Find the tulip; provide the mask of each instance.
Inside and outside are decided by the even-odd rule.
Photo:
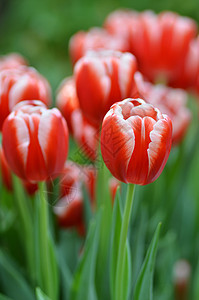
[[[93,167],[89,166],[83,166],[76,164],[71,161],[67,161],[60,177],[60,199],[54,208],[54,211],[57,216],[59,225],[66,228],[76,228],[81,236],[85,234],[84,215],[84,209],[82,189],[83,184],[84,184],[90,199],[91,203],[91,207],[94,208],[94,197],[96,178],[96,171]]]
[[[39,181],[43,181],[50,177],[55,177],[62,169],[67,156],[68,148],[68,132],[67,125],[59,110],[55,108],[51,109],[47,109],[43,103],[39,101],[24,101],[15,106],[15,107],[10,115],[5,120],[2,133],[3,140],[2,141],[4,153],[9,166],[15,174],[24,180],[36,182]]]
[[[5,119],[9,114],[14,106],[19,102],[25,100],[39,100],[43,102],[47,105],[50,105],[51,101],[51,92],[50,87],[48,83],[45,78],[38,73],[35,69],[28,67],[23,66],[13,69],[6,69],[0,72],[0,131],[2,128],[2,126]]]
[[[118,36],[109,34],[106,30],[99,28],[93,28],[87,32],[81,31],[77,33],[70,39],[69,46],[69,51],[71,59],[74,65],[82,56],[84,56],[88,50],[100,50],[104,49],[109,50],[116,50],[124,52],[127,51],[127,47],[126,42],[123,38]]]
[[[191,114],[190,110],[186,107],[187,101],[187,93],[181,89],[176,89],[170,88],[160,84],[154,85],[149,82],[145,81],[140,73],[136,71],[135,76],[135,91],[132,91],[132,97],[138,96],[143,98],[147,102],[158,108],[161,112],[169,116],[172,122],[172,145],[176,145],[180,143],[183,139],[186,133],[190,123],[191,119]]]
[[[99,132],[96,127],[89,123],[83,114],[79,106],[79,101],[77,97],[75,86],[73,78],[68,78],[63,81],[60,87],[57,94],[56,103],[57,106],[63,115],[67,122],[69,130],[73,137],[84,154],[93,161],[96,159],[99,136]]]
[[[127,51],[131,51],[131,33],[132,23],[136,18],[138,14],[137,12],[129,10],[125,9],[127,10],[116,10],[109,14],[104,23],[104,28],[111,34],[118,36],[124,40],[125,41],[123,42],[127,44]]]
[[[26,66],[27,64],[26,60],[20,55],[16,53],[11,53],[7,55],[5,55],[0,57],[0,71],[7,69],[11,69],[20,67],[21,66]]]
[[[71,161],[67,161],[62,172],[61,173],[59,182],[60,190],[60,198],[56,204],[54,208],[54,213],[56,214],[59,226],[65,228],[76,228],[79,234],[82,236],[85,234],[84,209],[84,203],[82,189],[84,185],[88,194],[92,211],[95,211],[96,202],[95,195],[97,171],[93,166],[89,165],[82,166],[75,163]],[[113,204],[117,188],[120,184],[120,182],[114,178],[110,178],[108,184],[111,197]]]
[[[151,105],[140,99],[127,99],[125,100],[114,104],[104,118],[102,126],[101,141],[101,146],[102,156],[107,167],[115,178],[123,182],[144,185],[151,183],[160,175],[166,163],[171,149],[172,125],[171,121],[168,116],[163,114]]]
[[[198,39],[193,39],[190,44],[188,52],[185,59],[182,64],[181,64],[177,73],[175,77],[169,84],[174,87],[179,87],[184,89],[195,90],[196,88],[197,83],[197,79],[199,75],[199,37],[196,38]]]
[[[112,51],[108,51],[94,52],[90,52],[84,57],[79,60],[75,66],[75,73],[76,89],[81,109],[88,120],[94,124],[99,126],[104,116],[112,104],[125,98],[130,96],[132,87],[134,83],[134,74],[136,70],[136,58],[131,54]]]
[[[2,147],[0,145],[0,171],[2,179],[3,184],[9,191],[13,191],[13,188],[11,171],[6,160]],[[37,184],[26,181],[22,181],[22,183],[26,191],[29,195],[33,195],[37,190],[38,189],[38,185]]]
[[[136,57],[141,71],[149,80],[156,81],[163,78],[167,82],[172,81],[175,77],[188,52],[191,41],[196,36],[197,28],[196,23],[191,19],[183,17],[171,12],[164,12],[157,15],[151,11],[146,11],[141,13],[132,20],[131,35],[131,51]]]

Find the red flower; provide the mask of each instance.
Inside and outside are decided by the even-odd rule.
[[[75,140],[85,154],[92,160],[96,160],[96,155],[98,144],[98,135],[99,137],[98,130],[94,126],[90,124],[83,114],[79,106],[79,101],[77,97],[75,86],[73,78],[68,78],[64,80],[59,89],[56,100],[57,107],[59,108],[67,122],[69,129]]]
[[[94,124],[99,125],[107,111],[114,102],[119,101],[130,96],[133,83],[134,83],[134,74],[136,70],[136,60],[134,56],[129,53],[124,53],[111,51],[107,51],[95,52],[91,52],[86,56],[80,59],[75,66],[75,76],[77,93],[81,109],[90,122]]]
[[[5,156],[2,148],[0,145],[0,172],[2,177],[2,181],[5,187],[10,191],[14,190],[13,189],[12,180],[11,171],[5,158]],[[25,181],[22,181],[22,183],[28,194],[30,195],[34,194],[37,190],[38,189],[38,185],[37,184]]]
[[[26,60],[20,55],[16,53],[11,53],[7,55],[5,55],[0,57],[0,71],[7,69],[11,69],[20,67],[21,66],[26,66],[27,64]]]
[[[191,40],[195,37],[197,28],[195,22],[188,18],[183,17],[171,12],[164,12],[156,16],[152,11],[147,11],[138,15],[133,21],[131,29],[131,50],[138,60],[138,62],[141,72],[151,80],[156,80],[162,77],[168,81],[172,81],[185,58],[187,54]]]
[[[174,87],[179,87],[185,89],[190,89],[194,90],[196,88],[197,84],[197,79],[199,76],[199,37],[196,39],[192,40],[192,41],[189,46],[189,50],[185,59],[179,68],[179,69],[175,77],[169,84]]]
[[[43,102],[47,105],[50,105],[51,101],[51,92],[50,87],[48,83],[45,78],[38,73],[35,69],[23,66],[13,69],[7,69],[0,72],[0,84],[1,88],[0,93],[0,131],[2,128],[2,126],[5,119],[12,110],[13,107],[19,102],[25,100],[33,100],[37,99]]]
[[[84,202],[82,190],[84,184],[85,187],[91,202],[91,207],[94,212],[95,208],[95,191],[96,185],[97,171],[94,167],[90,165],[83,166],[75,163],[71,161],[67,161],[63,170],[61,174],[59,183],[60,187],[60,198],[55,207],[54,206],[54,211],[57,216],[59,225],[65,228],[76,228],[80,235],[85,235],[84,209]],[[118,185],[119,186],[120,182],[114,178],[110,178],[109,183],[108,181],[112,202],[113,202]]]
[[[60,193],[61,199],[57,203],[54,209],[55,213],[58,218],[58,222],[61,227],[70,228],[75,228],[79,231],[80,235],[84,235],[85,231],[83,207],[84,205],[83,203],[82,186],[84,184],[90,197],[91,203],[92,208],[94,208],[94,197],[96,177],[96,170],[91,166],[84,166],[78,165],[72,162],[68,161],[65,165],[64,169],[60,177]]]
[[[147,102],[158,108],[161,112],[168,115],[172,122],[173,127],[172,136],[172,143],[176,145],[181,142],[185,135],[190,123],[191,119],[191,114],[190,110],[186,107],[187,99],[187,93],[180,89],[176,89],[170,88],[160,84],[154,85],[146,81],[144,81],[142,76],[139,72],[135,72],[135,84],[136,88],[135,90],[139,93],[133,92],[132,97],[138,96],[143,98]]]
[[[153,182],[161,173],[165,165],[169,155],[171,147],[172,125],[171,121],[166,115],[162,115],[160,111],[149,104],[140,99],[127,99],[113,105],[103,120],[101,138],[101,149],[103,158],[106,165],[112,174],[114,176],[119,180],[127,183],[131,183],[143,185]]]
[[[3,126],[2,137],[3,135],[3,148],[6,159],[12,171],[18,175],[21,178],[28,181],[41,181],[53,176],[56,176],[62,169],[67,156],[68,148],[68,131],[66,123],[59,110],[55,108],[51,109],[47,109],[43,103],[39,101],[27,101],[23,101],[16,106],[11,114],[6,119]]]
[[[131,31],[133,20],[137,17],[138,13],[134,11],[128,10],[116,10],[109,14],[104,23],[104,26],[107,31],[111,34],[113,34],[122,38],[127,45],[127,51],[131,51]]]
[[[124,52],[127,51],[127,47],[126,42],[123,38],[113,35],[109,34],[106,30],[99,28],[93,28],[87,32],[81,31],[77,33],[70,39],[69,46],[70,57],[71,57],[73,64],[77,62],[81,57],[85,55],[88,50],[97,50],[101,49],[116,50]]]

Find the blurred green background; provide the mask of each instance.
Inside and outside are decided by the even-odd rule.
[[[64,77],[71,74],[72,70],[68,55],[68,42],[71,36],[80,29],[86,30],[94,26],[101,26],[106,16],[113,10],[123,7],[137,10],[152,9],[157,12],[164,10],[173,10],[183,15],[192,17],[199,23],[199,4],[198,0],[191,0],[187,1],[179,0],[123,0],[101,0],[99,1],[89,0],[13,0],[0,0],[0,54],[5,54],[9,52],[19,52],[27,58],[30,64],[39,70],[50,82],[54,91]]]

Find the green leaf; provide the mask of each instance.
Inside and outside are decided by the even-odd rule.
[[[0,280],[3,290],[9,298],[10,297],[14,299],[12,300],[34,300],[34,296],[32,291],[25,279],[19,271],[18,272],[19,268],[13,261],[9,256],[2,251],[0,251]]]
[[[76,300],[80,300],[84,299],[89,300],[97,300],[97,297],[95,287],[95,276],[96,260],[98,248],[99,240],[99,235],[100,215],[98,214],[96,222],[92,221],[90,224],[90,227],[85,246],[83,255],[76,272],[74,278],[72,285],[71,294],[71,299]]]
[[[88,231],[89,225],[93,214],[92,213],[91,204],[91,200],[87,190],[84,184],[82,188],[83,196],[83,200],[84,198],[83,204],[84,202],[84,218],[86,226],[87,231]]]
[[[12,300],[12,299],[2,294],[0,294],[0,300]]]
[[[97,180],[97,193],[96,197],[97,201],[97,208],[101,213],[101,219],[99,245],[97,256],[96,277],[96,288],[100,299],[106,298],[110,298],[109,281],[109,272],[108,268],[109,264],[108,259],[109,259],[110,239],[111,228],[112,212],[112,204],[109,186],[110,173],[103,161],[103,160],[100,154],[99,161],[99,168]]]
[[[39,287],[37,287],[36,290],[36,299],[39,300],[50,300],[50,298],[43,293]]]
[[[159,236],[161,225],[161,223],[159,223],[156,230],[152,241],[147,252],[144,262],[135,287],[134,300],[152,300],[153,298],[153,294],[152,290],[153,286],[153,277],[155,261]]]
[[[122,223],[122,210],[121,208],[122,204],[122,200],[120,194],[120,188],[118,188],[114,202],[113,214],[111,230],[111,236],[110,257],[110,279],[111,291],[112,299],[116,298],[115,297],[115,288],[116,272],[118,257],[118,252],[120,239],[120,235]],[[121,279],[123,282],[123,295],[122,300],[128,299],[129,291],[130,293],[131,271],[131,255],[130,248],[128,240],[127,239],[126,247],[124,275]]]
[[[116,270],[117,265],[117,261],[119,245],[120,236],[122,220],[120,202],[120,190],[118,187],[116,194],[116,196],[114,202],[113,212],[111,236],[110,256],[110,277],[111,293],[113,299],[114,297],[114,293]]]

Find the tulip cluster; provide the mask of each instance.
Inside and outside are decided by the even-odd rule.
[[[110,41],[113,39],[123,41],[124,49],[115,43],[112,49],[122,51],[126,51],[130,52],[136,56],[138,63],[138,67],[147,79],[153,82],[163,81],[172,86],[178,88],[189,88],[198,91],[199,65],[199,47],[197,35],[197,26],[194,20],[186,17],[182,17],[175,13],[171,12],[163,12],[157,15],[152,11],[146,11],[139,13],[135,11],[125,10],[118,10],[111,13],[106,19],[104,23],[104,29],[98,30],[104,34],[98,35],[93,38],[91,32],[85,33],[80,43],[81,32],[73,36],[69,47],[72,60],[74,61],[73,54],[78,52],[78,58],[84,55],[89,50],[95,50],[100,48],[111,49],[104,40],[105,35],[111,35]],[[77,50],[83,48],[84,51]]]
[[[154,223],[163,216],[165,224],[173,208],[171,202],[166,209],[167,191],[173,184],[174,157],[168,168],[168,172],[155,192],[150,194],[156,184],[152,184],[149,188],[143,186],[153,183],[161,174],[167,162],[172,146],[177,146],[172,151],[181,151],[179,144],[183,141],[193,116],[188,106],[188,89],[199,95],[199,41],[196,24],[192,19],[180,16],[172,12],[164,12],[157,14],[151,11],[138,12],[127,10],[119,10],[110,14],[106,19],[102,28],[92,28],[86,32],[80,31],[72,37],[69,43],[69,51],[73,67],[72,76],[64,78],[56,92],[55,107],[49,108],[53,102],[49,83],[39,72],[29,65],[23,57],[15,53],[0,57],[0,186],[8,195],[13,194],[18,207],[19,235],[23,244],[30,281],[35,289],[35,284],[40,287],[47,297],[37,293],[37,298],[59,300],[59,272],[66,277],[67,287],[62,296],[67,299],[70,294],[71,299],[100,299],[129,300],[132,293],[131,282],[135,289],[132,299],[151,299],[152,283],[152,272],[159,234],[160,225],[157,229],[142,268],[134,260],[143,261],[143,255],[137,259],[139,250],[148,242],[137,235],[133,241],[136,249],[132,249],[129,228],[132,223],[138,232],[151,233]],[[62,239],[66,230],[70,230],[69,236],[76,232],[73,239],[80,241],[83,258],[78,266],[79,258],[74,263],[76,270],[65,270],[66,257],[58,258],[63,248]],[[139,185],[137,197],[142,199],[142,207],[138,203],[131,221],[135,185]],[[73,159],[73,148],[80,154],[81,150],[88,159],[85,164],[82,156],[78,162]],[[175,168],[179,183],[188,163],[181,169],[177,160]],[[161,196],[164,203],[161,213],[151,216],[151,210],[157,210]],[[131,261],[134,269],[141,269],[139,276],[131,273]],[[75,142],[69,151],[70,135]],[[185,149],[185,155],[192,157],[192,153]],[[87,271],[91,280],[87,283]],[[137,241],[143,244],[137,247]],[[82,244],[86,236],[87,242]],[[107,290],[107,281],[110,286]]]

